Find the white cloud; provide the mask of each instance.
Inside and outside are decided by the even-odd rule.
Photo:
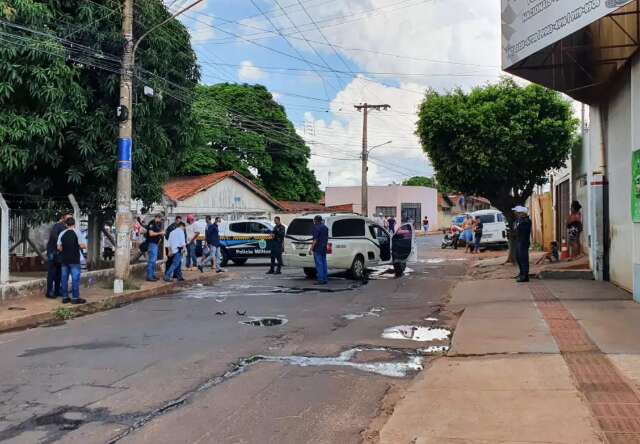
[[[369,172],[369,182],[373,185],[385,185],[415,175],[432,175],[432,170],[415,134],[416,107],[422,95],[420,86],[411,84],[403,85],[404,89],[388,87],[359,76],[351,81],[336,97],[329,106],[334,118],[328,122],[314,117],[313,113],[305,113],[305,125],[297,130],[311,147],[313,155],[310,163],[322,185],[355,185],[360,183],[361,177],[360,161],[362,137],[362,113],[354,109],[353,103],[389,104],[392,108],[387,111],[378,111],[370,110],[368,116],[368,148],[390,141],[393,143],[375,149],[370,153]]]
[[[246,60],[241,63],[241,66],[238,72],[238,76],[241,81],[250,82],[255,82],[262,79],[266,78],[267,74],[259,68],[255,67],[250,60]]]
[[[196,46],[204,44],[216,37],[216,31],[214,27],[215,17],[208,15],[207,16],[201,15],[194,16],[197,20],[193,18],[188,19],[187,26],[191,35],[193,45]]]

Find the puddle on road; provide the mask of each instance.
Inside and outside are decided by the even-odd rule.
[[[384,311],[386,309],[383,307],[374,307],[369,310],[370,311],[354,314],[346,314],[341,317],[347,320],[353,320],[362,318],[367,317],[380,317],[380,313]]]
[[[447,352],[450,348],[450,346],[446,345],[442,345],[440,346],[430,346],[426,348],[420,349],[418,349],[418,352],[424,354],[432,354],[443,353]]]
[[[382,334],[382,338],[389,339],[411,340],[415,341],[424,342],[443,340],[448,339],[451,333],[449,329],[404,325],[386,328]]]
[[[433,317],[429,317],[424,319],[426,321],[432,322],[436,322],[440,319]]]
[[[387,351],[390,349],[382,348],[369,348],[369,349],[357,347],[345,351],[336,357],[283,356],[260,356],[261,360],[267,362],[281,362],[302,367],[323,366],[346,367],[356,369],[365,372],[377,374],[383,376],[398,378],[402,378],[419,371],[423,369],[423,357],[416,355],[408,355],[405,361],[385,362],[353,362],[357,355],[364,352],[376,352]]]
[[[256,316],[252,316],[247,320],[238,322],[241,324],[257,327],[267,327],[280,326],[286,324],[288,321],[288,319],[281,317],[268,317]]]
[[[269,296],[275,294],[300,294],[309,292],[326,293],[336,293],[356,290],[367,283],[363,282],[356,282],[345,286],[343,285],[338,287],[328,286],[311,286],[307,287],[299,286],[268,285],[252,284],[225,284],[213,287],[194,287],[181,293],[180,296],[187,299],[196,299],[201,300],[214,298],[216,302],[224,302],[230,297],[237,297],[244,296],[248,297]]]

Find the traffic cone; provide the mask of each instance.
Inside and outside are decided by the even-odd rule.
[[[567,260],[569,257],[569,252],[568,245],[566,239],[562,239],[561,245],[561,249],[560,260]]]

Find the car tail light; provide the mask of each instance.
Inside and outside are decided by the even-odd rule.
[[[326,247],[326,253],[328,254],[332,254],[332,250],[333,248],[332,243],[328,243]]]

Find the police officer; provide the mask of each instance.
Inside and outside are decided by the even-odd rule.
[[[281,274],[282,260],[282,256],[284,248],[285,228],[281,222],[280,217],[276,216],[273,221],[275,225],[272,231],[273,237],[270,256],[271,258],[271,263],[270,268],[267,274]]]
[[[520,206],[516,206],[513,210],[516,216],[515,230],[516,238],[516,260],[518,264],[520,272],[516,282],[522,283],[525,282],[529,282],[529,252],[532,227],[532,223],[529,217],[528,210],[526,207]]]

